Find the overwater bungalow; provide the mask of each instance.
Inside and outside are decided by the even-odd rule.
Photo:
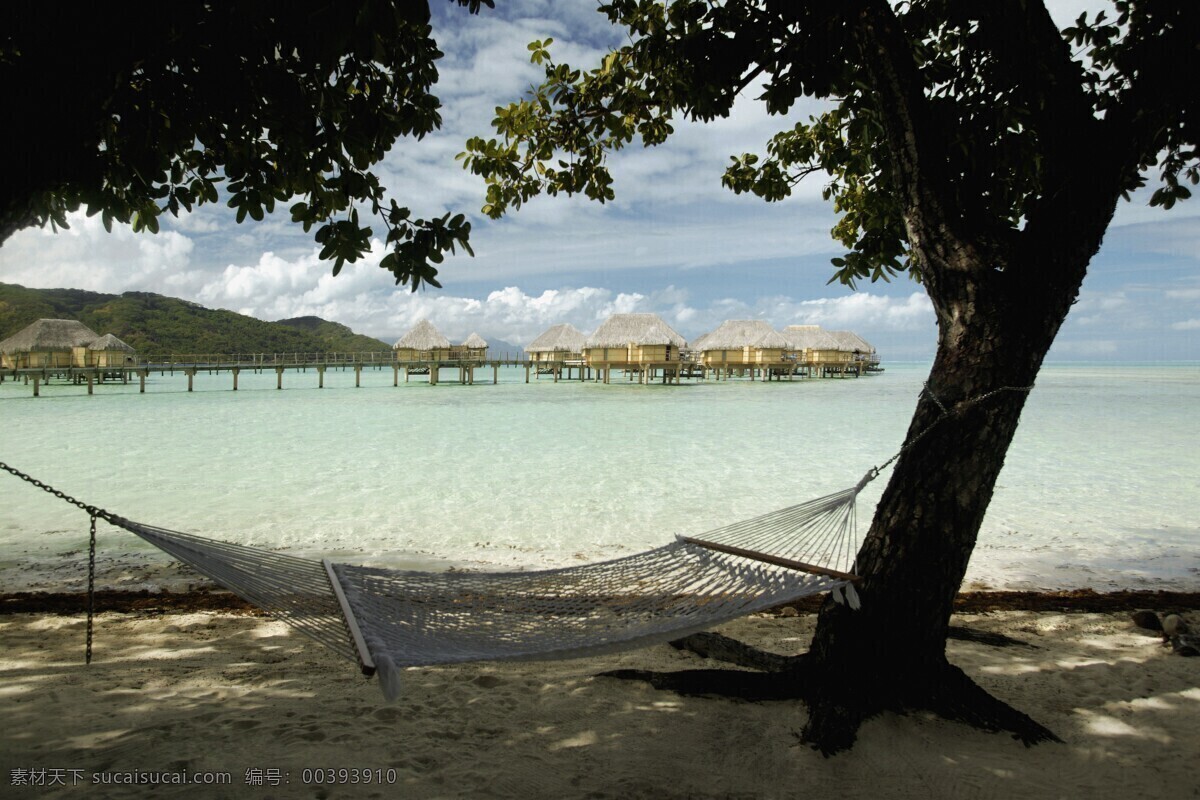
[[[852,360],[868,370],[877,371],[879,367],[879,357],[874,347],[859,335],[851,331],[828,331],[829,336],[837,342],[841,351],[851,353]]]
[[[482,361],[486,359],[488,344],[481,336],[473,332],[456,350],[456,356],[461,359],[472,361]]]
[[[451,342],[438,331],[434,325],[427,320],[421,320],[393,345],[396,360],[400,362],[423,362],[448,361],[453,359]]]
[[[622,364],[665,363],[679,360],[679,352],[687,346],[686,341],[657,315],[650,313],[613,314],[585,341],[584,356],[590,363]]]
[[[88,346],[88,356],[90,365],[100,368],[131,367],[136,366],[137,362],[136,352],[134,348],[112,334],[106,334],[97,339]]]
[[[777,367],[786,363],[789,344],[786,337],[763,320],[727,320],[715,330],[701,337],[693,343],[691,348],[699,362],[706,367],[722,369],[756,366]]]
[[[646,381],[657,372],[662,372],[665,381],[668,375],[679,376],[681,351],[687,347],[687,342],[656,314],[640,313],[636,314],[613,314],[585,340],[583,355],[588,365],[601,371],[607,383],[611,368],[621,369]]]
[[[803,366],[810,375],[822,376],[831,375],[843,375],[848,372],[858,374],[859,366],[855,361],[853,350],[855,346],[844,338],[836,338],[826,331],[816,325],[793,325],[785,328],[783,334],[788,341],[789,351],[799,365]]]
[[[53,319],[40,319],[0,343],[0,364],[9,369],[86,367],[90,365],[88,345],[102,337],[77,320]]]
[[[552,327],[534,339],[525,349],[530,361],[539,364],[562,364],[569,361],[582,361],[587,336],[570,324],[564,323]]]
[[[801,363],[815,363],[821,361],[833,361],[839,358],[839,344],[817,325],[791,325],[784,328],[782,333],[787,340],[789,352]]]

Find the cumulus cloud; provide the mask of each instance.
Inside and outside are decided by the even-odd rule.
[[[89,218],[83,212],[68,214],[69,229],[54,233],[49,229],[27,229],[14,234],[0,250],[0,280],[38,288],[73,288],[104,292],[119,292],[167,282],[188,270],[192,262],[193,244],[190,238],[169,230],[156,235],[134,233],[129,226],[114,224],[112,233],[105,232],[99,216]]]
[[[843,297],[801,301],[797,309],[797,316],[802,321],[798,324],[816,324],[828,329],[871,327],[884,328],[895,331],[910,331],[930,327],[935,320],[932,304],[924,292],[915,292],[900,300],[892,297],[862,292]]]
[[[848,328],[877,334],[928,330],[932,323],[932,309],[922,293],[896,298],[866,292],[815,301],[781,295],[764,298],[720,297],[698,302],[689,288],[672,284],[646,291],[622,291],[620,286],[557,287],[529,293],[517,283],[475,294],[460,294],[452,290],[411,292],[405,287],[395,287],[389,275],[376,268],[383,247],[376,241],[370,259],[346,267],[336,279],[317,258],[315,250],[292,259],[266,252],[253,264],[229,265],[193,296],[207,306],[230,309],[268,320],[310,315],[341,322],[360,332],[392,342],[422,318],[431,320],[450,339],[461,339],[475,331],[486,337],[524,345],[552,325],[568,322],[585,331],[593,330],[612,313],[655,312],[689,339],[731,318],[764,318],[778,327],[800,323],[820,324],[828,328]]]

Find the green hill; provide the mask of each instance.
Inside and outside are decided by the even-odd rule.
[[[112,333],[144,355],[242,353],[387,351],[388,345],[380,340],[357,334],[345,326],[310,316],[279,322],[267,322],[228,311],[207,309],[195,303],[150,293],[132,292],[116,295],[72,289],[29,289],[18,285],[0,283],[0,339],[10,336],[40,318],[76,319],[100,334]]]
[[[353,332],[349,327],[314,316],[307,316],[277,321],[273,324],[287,327],[315,335],[325,343],[328,350],[334,352],[347,352],[369,350],[389,349],[390,345],[382,341]]]

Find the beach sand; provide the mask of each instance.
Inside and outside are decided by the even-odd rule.
[[[402,699],[386,705],[376,684],[313,642],[264,617],[221,611],[103,613],[97,617],[94,662],[83,666],[85,617],[49,613],[0,615],[0,783],[5,797],[502,798],[972,798],[1200,798],[1200,659],[1174,655],[1151,634],[1134,626],[1127,612],[1093,613],[1008,610],[955,616],[954,624],[1015,637],[1023,645],[1002,647],[951,640],[949,657],[992,693],[1045,724],[1065,741],[1028,748],[1010,738],[923,715],[884,715],[865,723],[853,751],[827,759],[798,742],[806,711],[798,702],[750,703],[658,692],[641,683],[594,677],[615,668],[673,670],[720,665],[664,645],[591,660],[509,664],[488,663],[408,670]],[[816,616],[754,616],[720,628],[721,632],[780,653],[806,649]],[[132,773],[181,773],[228,773],[228,786],[96,784]]]

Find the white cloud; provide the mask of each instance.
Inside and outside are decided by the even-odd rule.
[[[49,229],[27,229],[14,234],[0,249],[0,279],[33,288],[73,288],[104,292],[118,292],[141,289],[148,284],[156,284],[190,269],[193,249],[192,240],[177,232],[165,231],[156,235],[134,233],[129,226],[114,223],[112,234],[105,231],[99,216],[89,218],[80,211],[68,215],[69,229],[54,233]]]
[[[882,328],[895,331],[910,331],[927,328],[936,322],[930,299],[922,292],[914,292],[902,300],[892,297],[861,292],[842,297],[802,301],[796,312],[801,324],[817,324],[828,329]]]
[[[1185,331],[1200,330],[1200,319],[1194,318],[1188,320],[1174,323],[1170,326],[1172,330],[1181,331]]]
[[[1128,307],[1130,303],[1126,291],[1102,292],[1083,290],[1068,318],[1073,326],[1103,325],[1110,328],[1117,312]]]
[[[268,252],[252,265],[231,265],[195,295],[206,305],[232,309],[268,320],[310,315],[338,321],[360,332],[392,342],[421,319],[429,319],[448,337],[459,341],[471,332],[519,344],[527,343],[553,324],[568,322],[588,332],[613,313],[650,312],[659,314],[685,337],[692,338],[730,318],[761,318],[779,327],[809,321],[830,328],[849,328],[876,335],[930,331],[933,311],[922,292],[898,299],[864,292],[818,301],[781,295],[749,301],[727,296],[696,304],[689,289],[672,285],[646,292],[634,292],[590,285],[549,289],[531,294],[514,284],[477,296],[464,296],[451,290],[410,292],[406,287],[397,287],[376,267],[381,248],[377,242],[372,258],[346,268],[335,279],[317,259],[314,251],[290,260]]]

